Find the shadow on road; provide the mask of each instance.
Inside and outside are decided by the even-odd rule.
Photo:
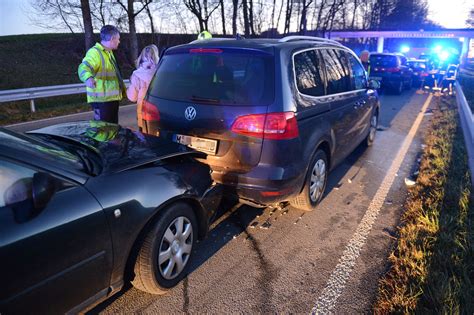
[[[265,283],[271,282],[272,268],[271,262],[267,261],[260,249],[260,245],[256,239],[252,236],[252,228],[268,229],[277,215],[286,213],[289,211],[300,211],[285,205],[279,208],[257,208],[246,205],[239,204],[236,198],[226,197],[219,207],[218,218],[213,225],[206,239],[197,243],[194,250],[194,256],[191,262],[189,274],[195,271],[222,248],[236,237],[242,234],[249,243],[256,255],[262,271],[261,280],[262,299],[261,303],[268,304],[264,299],[272,293],[267,291],[271,286]],[[358,163],[360,163],[359,170],[364,166],[360,159],[368,149],[362,143],[337,167],[330,173],[325,193],[323,199],[336,187],[341,186],[341,181],[346,175],[348,171]],[[141,297],[133,302],[141,305],[134,305],[136,310],[142,310],[159,299],[159,296],[151,295],[133,288],[129,282],[126,282],[122,290],[107,300],[98,305],[86,314],[96,314],[103,311],[121,297],[127,292],[136,297]],[[183,311],[186,312],[189,301],[188,286],[188,278],[183,279],[183,301],[184,299]],[[304,214],[304,211],[299,215],[300,219]],[[133,290],[136,292],[128,292]],[[353,177],[357,176],[358,172]]]

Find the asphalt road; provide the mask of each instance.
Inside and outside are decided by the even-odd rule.
[[[413,90],[400,96],[386,95],[381,96],[381,114],[379,128],[374,145],[367,149],[360,147],[330,174],[326,194],[318,208],[312,212],[304,212],[288,207],[281,209],[260,209],[237,205],[229,215],[232,204],[223,205],[221,211],[223,215],[206,239],[197,245],[190,275],[166,295],[154,296],[140,291],[128,285],[114,297],[96,307],[91,313],[115,314],[122,313],[166,314],[173,313],[308,313],[316,310],[323,313],[330,312],[337,314],[368,313],[375,298],[379,278],[387,269],[386,259],[393,242],[406,194],[405,177],[409,176],[421,148],[421,142],[427,121],[431,116],[420,113],[429,95],[417,94]],[[134,126],[134,106],[120,108],[120,123],[129,126]],[[40,126],[24,125],[16,128],[35,128]],[[422,117],[420,129],[415,128]]]

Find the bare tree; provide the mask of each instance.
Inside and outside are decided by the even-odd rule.
[[[244,32],[245,36],[249,36],[250,34],[250,29],[248,11],[248,4],[247,0],[242,0],[243,17],[244,23]]]
[[[232,0],[233,4],[232,11],[232,29],[234,37],[236,34],[237,36],[237,26],[238,10],[239,0]]]
[[[211,1],[209,4],[207,0],[183,0],[185,5],[190,11],[197,19],[199,24],[200,31],[208,30],[208,26],[209,19],[212,14],[220,5],[219,1]]]
[[[474,9],[471,9],[470,12],[468,19],[466,20],[466,24],[472,28],[474,28]]]
[[[305,34],[307,30],[307,20],[308,10],[310,6],[313,2],[313,0],[302,0],[301,3],[301,17],[299,26],[299,30],[300,34]]]
[[[283,33],[285,34],[289,33],[290,29],[290,22],[292,14],[293,6],[293,0],[286,0],[286,11],[285,18],[284,29]]]
[[[221,14],[222,27],[223,35],[226,35],[225,20],[225,12],[224,1],[222,0],[220,0]]]
[[[81,7],[83,20],[85,39],[85,49],[88,50],[93,44],[93,32],[92,21],[89,3],[89,0],[81,0]]]
[[[135,0],[127,0],[127,6],[124,5],[123,0],[116,0],[120,5],[127,13],[129,30],[130,52],[130,57],[132,62],[136,61],[138,54],[138,42],[137,38],[135,20],[136,16],[146,8],[153,0],[145,0],[141,3],[142,7],[139,10],[135,11],[133,5]]]
[[[50,29],[54,25],[56,29],[65,29],[72,33],[83,30],[81,7],[79,0],[29,0],[32,8],[32,16],[30,16],[31,20],[35,23],[35,25],[46,29]]]

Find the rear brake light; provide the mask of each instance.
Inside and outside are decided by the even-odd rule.
[[[298,137],[299,133],[296,118],[294,112],[279,112],[281,113],[258,114],[242,116],[236,119],[231,128],[232,131],[238,134],[255,137],[275,140],[290,139]]]
[[[223,51],[222,49],[204,48],[194,48],[189,50],[189,53],[222,53]]]
[[[386,71],[391,73],[400,72],[401,69],[396,67],[392,67],[394,68],[386,68]]]
[[[159,111],[157,106],[151,103],[146,100],[143,100],[142,109],[142,117],[144,120],[151,121],[158,121],[160,120],[160,116]]]

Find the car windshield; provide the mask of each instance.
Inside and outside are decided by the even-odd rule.
[[[204,49],[200,48],[172,51],[163,57],[151,85],[149,93],[153,96],[169,100],[210,104],[235,105],[268,105],[274,100],[274,73],[273,56],[262,51],[239,49]]]
[[[388,67],[397,67],[397,58],[396,56],[388,55],[371,55],[370,58],[370,62],[371,66]]]
[[[32,160],[37,159],[45,160],[53,164],[58,165],[65,169],[72,169],[84,171],[84,164],[80,157],[70,152],[59,146],[52,143],[46,143],[42,141],[38,141],[33,138],[9,133],[7,130],[0,130],[0,140],[2,144],[24,153],[27,156],[31,157]]]

